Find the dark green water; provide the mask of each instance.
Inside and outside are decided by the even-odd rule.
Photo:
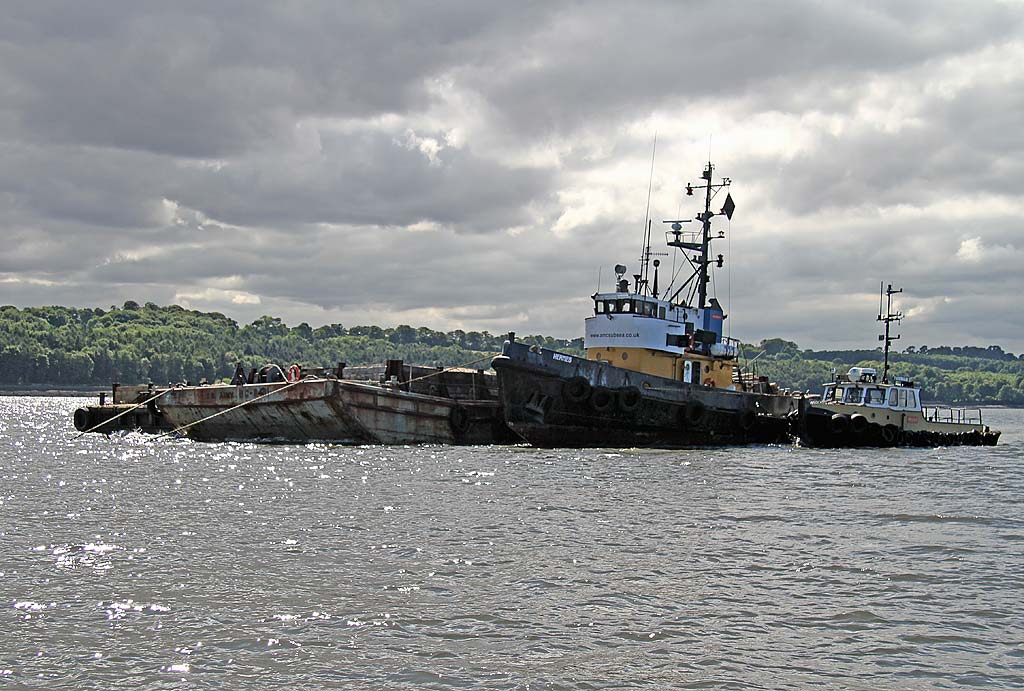
[[[0,688],[31,689],[901,689],[1024,688],[1024,411],[986,410],[987,422],[1005,432],[998,448],[826,451],[773,447],[683,451],[541,451],[525,448],[269,446],[195,443],[136,435],[75,438],[69,415],[82,399],[0,397]]]

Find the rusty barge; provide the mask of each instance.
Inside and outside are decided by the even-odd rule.
[[[336,372],[324,370],[303,373],[296,365],[286,372],[276,365],[262,368],[260,376],[227,384],[162,387],[114,387],[112,402],[78,409],[73,420],[78,431],[110,432],[116,429],[135,429],[158,434],[178,433],[200,441],[258,441],[291,443],[326,442],[350,444],[474,444],[507,443],[517,440],[504,422],[495,376],[479,370],[443,369],[407,365],[394,359],[382,367],[353,368],[342,378],[342,366]]]

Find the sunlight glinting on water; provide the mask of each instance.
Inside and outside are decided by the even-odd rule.
[[[1021,509],[1024,412],[986,409],[988,423],[1005,431],[998,447],[851,451],[761,447],[679,451],[539,450],[523,447],[368,447],[207,444],[133,434],[75,437],[70,415],[80,399],[4,397],[0,400],[0,632],[0,684],[20,688],[105,689],[129,683],[139,687],[263,689],[318,688],[500,689],[633,688],[1018,688],[1024,685],[1024,513]]]

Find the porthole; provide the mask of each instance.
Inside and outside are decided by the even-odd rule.
[[[623,352],[621,356],[621,359],[625,361],[626,360],[628,359],[628,352]]]

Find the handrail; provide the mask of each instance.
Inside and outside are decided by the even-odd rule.
[[[922,406],[922,415],[925,420],[932,422],[939,422],[963,424],[983,424],[982,412],[981,408],[955,408],[948,406]]]

